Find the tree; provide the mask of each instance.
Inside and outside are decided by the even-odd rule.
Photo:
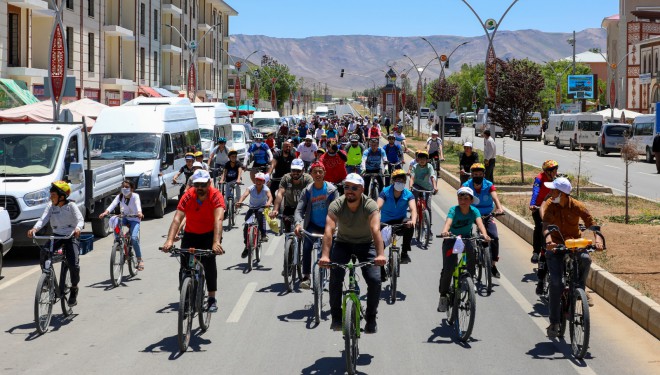
[[[472,111],[473,99],[478,108],[480,103],[483,104],[485,96],[484,74],[484,64],[481,63],[474,66],[466,64],[463,64],[460,71],[452,74],[448,77],[448,81],[458,85],[459,104],[459,108],[468,108],[468,111]]]
[[[629,189],[630,185],[629,180],[629,167],[633,162],[637,161],[639,156],[637,150],[637,145],[627,137],[626,140],[621,150],[621,156],[624,162],[625,166],[625,182],[624,180],[625,188],[625,214],[624,219],[626,224],[628,224],[630,219],[629,212]]]
[[[265,100],[270,101],[273,84],[272,78],[276,79],[274,85],[276,93],[277,107],[276,109],[282,109],[285,102],[289,101],[289,99],[298,86],[297,77],[289,73],[289,66],[280,64],[275,60],[266,55],[262,57],[262,65],[258,70],[258,81],[260,98]]]
[[[502,127],[504,131],[516,135],[520,143],[520,164],[521,182],[524,183],[524,169],[522,136],[533,112],[540,108],[540,94],[545,85],[539,66],[527,59],[521,60],[516,59],[505,61],[498,59],[496,63],[498,67],[496,75],[497,89],[495,97],[488,99],[489,115],[491,119]]]
[[[458,84],[450,82],[443,77],[441,79],[433,81],[431,85],[430,93],[429,93],[431,100],[433,103],[441,101],[451,101],[456,95],[458,91]]]
[[[409,113],[416,113],[418,109],[417,97],[413,95],[407,95],[406,98],[405,106],[405,110]]]

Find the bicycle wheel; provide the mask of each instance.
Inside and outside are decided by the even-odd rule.
[[[206,286],[205,275],[203,268],[201,268],[197,288],[197,311],[199,320],[199,324],[202,331],[203,332],[207,331],[210,325],[211,316],[212,314],[208,310],[208,299]]]
[[[459,285],[459,289],[458,293],[455,297],[455,302],[454,306],[456,310],[455,321],[455,329],[461,341],[466,342],[469,340],[474,325],[476,308],[476,298],[474,292],[474,285],[469,275],[461,278]]]
[[[372,181],[370,182],[369,191],[369,197],[376,201],[378,197],[378,190],[377,185],[373,180],[374,178],[372,177]]]
[[[573,300],[571,304],[571,310],[569,323],[571,346],[573,355],[578,359],[582,359],[586,355],[588,348],[590,333],[590,318],[588,302],[586,294],[584,290],[580,288],[576,288],[573,296]]]
[[[295,250],[296,249],[295,253],[297,254],[296,262],[296,266],[295,266],[299,280],[302,280],[303,277],[302,272],[302,243],[301,239],[297,239],[296,246]]]
[[[357,331],[360,329],[359,324],[359,319],[356,306],[352,298],[346,298],[345,312],[343,324],[343,330],[345,346],[345,351],[346,367],[348,374],[356,374],[356,369],[357,359],[359,355],[359,351],[358,342],[359,336]]]
[[[121,283],[122,280],[123,266],[124,261],[123,244],[121,241],[115,241],[112,248],[111,252],[110,267],[110,274],[112,282],[114,287],[118,287]]]
[[[138,262],[137,257],[133,248],[132,243],[130,246],[129,244],[128,255],[128,261],[127,259],[129,273],[131,277],[133,277],[137,276],[138,272]]]
[[[257,239],[255,247],[255,258],[257,265],[260,261],[261,250],[262,246],[261,235],[258,229],[254,229],[258,232],[257,233],[256,237]]]
[[[486,247],[485,244],[482,248],[483,253],[485,284],[488,297],[492,292],[492,259],[490,251],[490,247]]]
[[[397,284],[398,277],[397,272],[399,266],[398,255],[398,251],[391,251],[390,264],[390,303],[394,304],[396,302]]]
[[[228,198],[227,201],[227,210],[228,222],[227,231],[228,231],[233,227],[235,223],[233,222],[235,221],[234,216],[234,212],[235,210],[232,198]]]
[[[60,290],[60,299],[62,311],[64,316],[68,316],[73,313],[72,308],[68,305],[68,301],[70,294],[72,285],[71,280],[71,273],[69,267],[63,262],[61,267],[59,288]]]
[[[296,275],[296,269],[294,257],[295,251],[295,240],[293,237],[289,236],[285,243],[285,247],[283,263],[283,270],[284,284],[289,292],[293,291],[293,286]]]
[[[428,246],[430,238],[431,233],[430,218],[429,213],[426,209],[423,214],[423,218],[424,228],[422,234],[422,244],[424,248],[428,249]]]
[[[50,273],[43,272],[40,277],[37,286],[35,295],[34,316],[35,323],[38,331],[41,334],[45,333],[48,329],[49,324],[52,316],[52,310],[54,299],[54,292],[52,276],[53,269]]]
[[[549,294],[550,276],[546,269],[546,273],[543,279],[543,292],[542,299],[543,299],[549,303]]]
[[[183,282],[181,289],[178,316],[178,341],[180,352],[185,352],[188,346],[191,334],[192,321],[193,317],[193,309],[195,301],[193,299],[193,289],[192,280],[190,277],[186,277]]]
[[[567,318],[570,312],[569,299],[569,294],[566,288],[562,293],[560,300],[560,337],[564,337],[566,329],[567,323]]]
[[[481,285],[483,285],[482,280],[484,262],[483,255],[483,250],[481,244],[477,243],[475,248],[476,254],[475,253],[476,259],[476,271],[475,280]]]
[[[253,270],[253,257],[256,245],[256,243],[258,240],[256,232],[256,227],[252,225],[248,227],[248,270],[251,271]]]
[[[320,267],[316,264],[314,264],[312,273],[313,273],[312,277],[314,300],[313,306],[314,320],[317,325],[320,323],[322,309],[323,291],[323,282]]]

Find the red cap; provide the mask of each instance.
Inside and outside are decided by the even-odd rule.
[[[320,168],[324,171],[326,170],[324,165],[322,163],[318,162],[314,162],[310,167],[310,172],[315,168]]]

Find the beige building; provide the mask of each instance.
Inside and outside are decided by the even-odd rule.
[[[109,105],[119,105],[139,95],[154,96],[178,95],[180,91],[185,90],[188,64],[194,60],[197,68],[197,97],[203,101],[220,101],[227,93],[227,56],[220,49],[228,50],[229,17],[239,14],[223,0],[62,0],[64,28],[69,61],[67,75],[76,77],[76,96],[65,100],[87,97]],[[50,36],[55,15],[50,1],[28,0],[0,1],[0,78],[12,79],[41,99],[45,99],[43,83],[48,74]],[[192,52],[170,25],[178,29],[187,41],[197,40],[196,60]],[[208,30],[208,35],[201,39]]]

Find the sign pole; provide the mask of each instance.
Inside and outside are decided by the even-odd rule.
[[[48,81],[50,85],[50,89],[51,100],[53,107],[53,122],[59,122],[59,115],[62,98],[62,93],[65,92],[68,58],[63,32],[62,13],[62,8],[56,0],[51,0],[55,13],[55,20],[51,34],[49,53],[50,59],[48,75]]]

